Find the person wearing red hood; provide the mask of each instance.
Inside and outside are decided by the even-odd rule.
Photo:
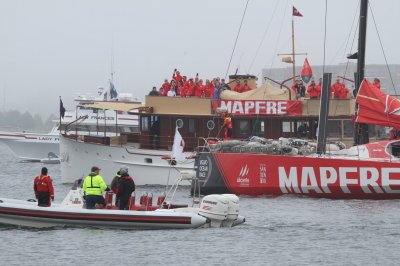
[[[44,166],[41,170],[41,175],[37,176],[34,180],[34,192],[36,197],[38,201],[38,206],[43,207],[47,207],[51,206],[51,201],[54,201],[54,189],[52,183],[52,179],[47,175],[48,171],[49,170],[45,167]]]
[[[171,85],[168,81],[168,79],[165,79],[164,82],[161,87],[163,88],[163,96],[167,96],[167,94],[171,87]]]
[[[330,88],[332,95],[333,93],[334,98],[339,98],[340,91],[341,91],[344,86],[344,83],[340,82],[340,80],[341,79],[337,78],[336,83],[332,84]]]
[[[119,171],[120,176],[118,180],[118,191],[116,195],[119,201],[118,206],[120,211],[121,210],[129,210],[129,200],[131,196],[131,195],[135,190],[135,184],[131,176],[129,175],[127,167],[122,167]]]
[[[214,90],[214,86],[212,82],[209,82],[211,81],[207,79],[206,82],[205,86],[206,88],[206,97],[211,98],[213,96]]]
[[[172,79],[176,81],[175,82],[179,85],[177,86],[182,85],[183,85],[183,77],[181,76],[179,71],[176,70],[178,69],[175,69],[173,74]]]
[[[321,87],[319,85],[315,84],[314,78],[313,80],[312,78],[311,84],[308,86],[307,91],[309,94],[311,99],[316,99],[320,97],[321,91]]]
[[[381,86],[380,79],[376,78],[374,78],[374,80],[373,85],[380,90],[381,88]]]
[[[339,90],[337,94],[339,99],[347,99],[348,97],[349,89],[345,88],[345,85],[343,84],[341,89]]]

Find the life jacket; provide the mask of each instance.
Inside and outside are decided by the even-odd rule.
[[[49,177],[51,176],[44,175],[40,175],[36,177],[34,181],[34,187],[35,193],[42,192],[47,192],[51,195],[49,196],[54,196],[54,191],[51,178]]]
[[[85,193],[85,195],[97,195],[101,196],[103,191],[107,188],[107,186],[103,179],[100,175],[96,175],[93,173],[91,174],[85,178],[83,185],[83,189]]]

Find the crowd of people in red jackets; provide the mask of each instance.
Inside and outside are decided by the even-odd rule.
[[[297,98],[306,97],[306,91],[311,99],[316,99],[320,98],[322,89],[322,78],[320,78],[318,84],[316,84],[314,79],[312,79],[310,85],[306,88],[302,80],[297,80],[295,84],[292,86],[292,90],[297,94]],[[341,82],[340,78],[337,78],[336,82],[331,85],[330,89],[332,98],[339,99],[345,99],[349,98],[349,94],[350,90],[346,87],[344,82]],[[373,85],[379,89],[381,88],[380,81],[378,78],[375,78],[373,84]]]
[[[179,70],[175,69],[172,76],[172,80],[165,79],[164,82],[158,90],[155,86],[149,94],[151,96],[171,96],[192,97],[190,96],[213,98],[218,99],[222,91],[227,90],[231,90],[235,91],[239,93],[246,92],[252,89],[248,86],[246,79],[243,85],[241,85],[240,81],[236,81],[235,86],[231,87],[232,85],[226,83],[224,79],[220,79],[219,77],[211,79],[206,79],[204,84],[203,79],[199,78],[198,74],[193,78],[188,78],[182,75]]]

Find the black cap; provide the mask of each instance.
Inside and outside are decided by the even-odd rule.
[[[47,175],[48,171],[49,170],[45,167],[44,166],[41,170],[41,174],[46,175]]]
[[[94,166],[91,168],[91,172],[94,172],[98,170],[102,170],[98,167],[96,166]]]

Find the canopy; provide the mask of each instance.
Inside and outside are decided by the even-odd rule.
[[[122,111],[126,112],[130,110],[139,108],[140,107],[145,106],[141,103],[137,103],[121,102],[97,102],[99,103],[87,104],[81,104],[77,106],[82,107],[88,108],[101,109],[118,111]]]
[[[358,94],[356,98],[356,103],[359,105],[358,108],[356,120],[357,123],[361,123],[370,124],[400,128],[400,101],[393,97],[384,93],[379,89],[365,79],[361,84]]]
[[[221,93],[220,98],[223,100],[290,100],[288,91],[286,88],[282,89],[275,87],[268,83],[265,83],[257,88],[246,92],[240,93],[233,91],[226,90]]]

